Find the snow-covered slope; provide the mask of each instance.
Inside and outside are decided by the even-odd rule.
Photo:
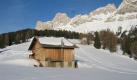
[[[61,26],[57,28],[54,29],[56,30],[60,30],[61,29],[66,30],[79,32],[83,33],[87,33],[93,31],[97,31],[109,29],[115,32],[117,31],[119,27],[122,27],[122,31],[126,30],[130,30],[132,26],[136,26],[137,24],[137,19],[132,19],[134,20],[126,20],[122,21],[108,22],[103,22],[99,21],[93,22],[87,22],[82,24],[78,26],[72,27],[71,25]]]
[[[49,29],[60,30],[65,30],[79,32],[86,33],[92,31],[98,31],[104,29],[109,29],[115,32],[120,27],[122,27],[124,32],[124,30],[129,30],[132,26],[136,26],[137,24],[137,0],[123,0],[123,1],[117,9],[114,4],[109,4],[103,7],[97,8],[96,10],[92,11],[89,14],[79,15],[74,16],[76,17],[70,18],[66,15],[68,14],[62,13],[57,13],[55,17],[52,21],[44,22],[43,22],[39,25],[36,26],[36,29],[41,30]]]
[[[69,40],[71,41],[79,46],[80,47],[75,50],[75,58],[79,61],[78,64],[79,68],[77,69],[69,69],[63,68],[65,69],[55,68],[45,68],[33,67],[34,64],[36,64],[38,63],[34,60],[29,59],[28,56],[31,52],[27,50],[30,44],[30,42],[27,42],[22,44],[10,46],[4,49],[1,49],[0,51],[4,51],[0,53],[0,80],[48,80],[72,80],[92,80],[90,79],[97,80],[136,80],[137,78],[137,61],[135,61],[123,55],[121,55],[121,51],[119,49],[118,52],[114,53],[113,54],[108,51],[100,49],[101,50],[96,49],[90,45],[83,45],[77,44],[81,42],[78,40]],[[53,38],[52,36],[51,39]]]

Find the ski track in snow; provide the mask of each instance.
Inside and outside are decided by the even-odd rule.
[[[81,49],[79,50],[81,51],[83,55],[80,56],[83,56],[83,60],[85,60],[85,62],[88,61],[88,64],[92,66],[93,67],[97,67],[105,70],[110,71],[121,73],[132,74],[137,74],[137,71],[128,69],[126,68],[119,68],[115,66],[119,66],[118,65],[114,64],[106,64],[108,65],[103,64],[103,61],[102,63],[100,59],[99,61],[99,58],[95,56],[91,55],[86,55],[88,54],[92,54],[90,53],[86,53],[89,52],[89,51]],[[95,64],[93,66],[92,62],[89,62],[89,61],[94,61]],[[115,67],[113,67],[114,65]],[[111,66],[110,67],[110,65],[111,65]]]
[[[38,68],[38,71],[34,71],[34,75],[30,75],[27,77],[25,77],[18,80],[32,80],[45,79],[56,80],[56,78],[58,78],[62,80],[64,80],[63,77],[66,77],[71,76],[71,78],[73,73],[74,76],[76,74],[80,74],[82,73],[77,73],[78,70],[83,71],[83,69],[91,70],[91,71],[89,71],[92,75],[92,71],[94,71],[94,70],[98,72],[100,70],[104,72],[106,72],[112,74],[112,73],[115,74],[127,75],[130,77],[132,76],[130,75],[134,76],[133,79],[134,80],[134,78],[137,74],[137,62],[132,59],[129,58],[124,56],[124,55],[114,53],[110,53],[108,50],[96,49],[93,46],[89,45],[84,45],[76,44],[80,47],[75,50],[76,54],[75,55],[77,61],[78,59],[78,66],[79,68],[75,70],[76,69],[70,71],[72,74],[66,74],[64,76],[65,71],[67,71],[66,69],[62,70],[61,69],[61,73],[55,70],[55,68],[54,67],[53,71],[48,69],[48,71],[46,71],[46,77],[44,76],[38,75],[40,76],[34,76],[35,74],[41,73],[41,74],[45,71],[40,72],[41,68]],[[1,71],[3,72],[3,68],[4,65],[11,65],[11,67],[13,66],[17,66],[17,71],[19,66],[25,67],[25,70],[27,66],[29,68],[33,67],[34,64],[37,64],[36,61],[29,59],[28,56],[30,52],[26,50],[28,49],[28,47],[30,44],[30,42],[29,42],[21,44],[10,46],[4,49],[3,50],[6,50],[6,51],[5,51],[0,54],[0,64],[2,67],[0,67],[0,74],[2,74]],[[51,75],[54,70],[57,74],[55,76]],[[10,66],[9,67],[5,66],[6,67],[5,71],[6,71],[7,68],[10,69]],[[74,40],[75,42],[76,43],[80,43],[78,42]],[[33,70],[32,68],[30,71],[30,73],[32,69]],[[9,71],[12,72],[12,70]],[[83,75],[85,73],[84,71]],[[7,77],[9,75],[8,73]],[[26,70],[25,72],[27,72]],[[80,80],[82,80],[81,78]],[[1,50],[2,51],[2,48]],[[6,49],[9,49],[7,50]],[[4,72],[5,73],[7,72]],[[31,77],[32,76],[34,77]]]

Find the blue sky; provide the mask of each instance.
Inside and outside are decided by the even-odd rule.
[[[109,3],[114,3],[117,7],[121,2],[123,0],[0,0],[0,33],[7,32],[15,31],[18,30],[28,28],[35,28],[36,21],[38,20],[45,21],[52,20],[52,19],[58,11],[59,12],[63,12],[67,13],[69,17],[73,17],[78,14],[87,14],[93,10],[94,10],[99,7],[107,5]]]

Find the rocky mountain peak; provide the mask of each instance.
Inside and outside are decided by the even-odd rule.
[[[137,0],[123,0],[123,1],[119,7],[117,12],[118,14],[122,14],[134,12],[137,12]]]
[[[63,24],[67,24],[70,20],[70,19],[67,15],[66,13],[57,13],[54,18],[52,22],[58,24],[62,23]]]
[[[103,14],[114,13],[112,12],[116,11],[116,6],[113,4],[109,4],[105,6],[97,9],[89,14],[94,16],[95,15]]]
[[[72,26],[78,25],[84,23],[88,21],[88,15],[79,15],[75,16],[75,17],[71,19],[70,25],[74,25]]]
[[[37,21],[36,24],[36,29],[39,30],[52,29],[53,27],[53,23],[50,21],[45,22],[39,21]]]
[[[115,10],[117,10],[115,5],[113,4],[109,4],[103,7],[101,7],[95,10],[89,14],[89,16],[90,20],[88,21],[102,21],[103,20],[104,21],[105,20],[111,15],[115,12],[117,11]]]

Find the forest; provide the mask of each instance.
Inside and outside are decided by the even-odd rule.
[[[71,39],[79,39],[81,34],[81,33],[66,31],[58,30],[60,31],[50,30],[44,30],[40,31],[33,29],[24,29],[22,30],[21,30],[13,32],[6,33],[0,34],[0,48],[5,48],[7,46],[11,46],[11,45],[23,43],[29,41],[27,40],[35,36],[44,37],[44,36],[51,37],[49,36],[58,37],[63,37]]]
[[[108,50],[112,53],[117,51],[117,46],[120,46],[120,49],[123,51],[123,55],[128,55],[130,57],[134,57],[132,58],[137,59],[137,29],[136,27],[132,27],[129,31],[122,31],[122,29],[120,26],[117,31],[118,32],[114,32],[108,29],[94,32],[90,32],[86,34],[76,32],[61,30],[43,30],[39,31],[34,29],[25,29],[13,32],[11,32],[0,34],[0,48],[4,48],[8,46],[9,46],[26,42],[28,42],[29,39],[35,36],[44,37],[44,36],[51,37],[64,37],[70,39],[80,39],[82,44],[83,42],[85,46],[86,45],[92,45],[97,49],[103,49]]]

